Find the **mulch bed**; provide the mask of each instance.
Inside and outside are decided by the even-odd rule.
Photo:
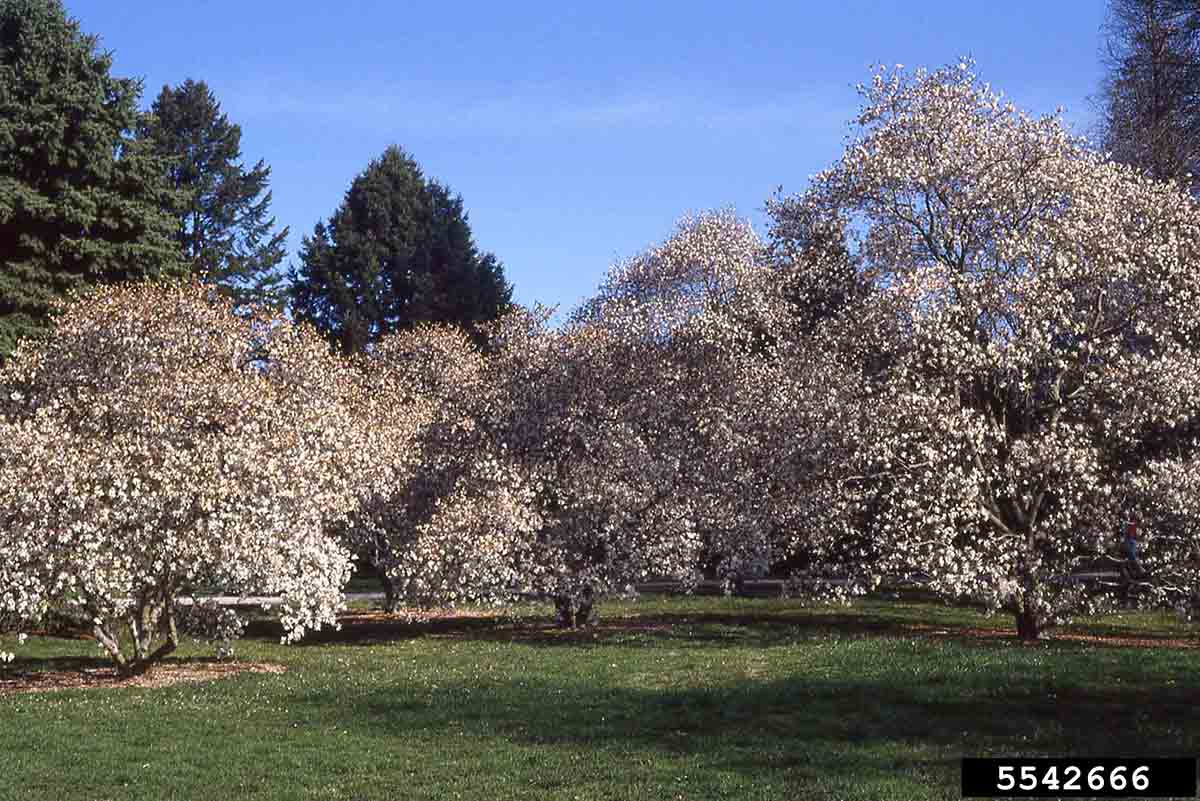
[[[101,689],[135,687],[140,688],[157,688],[183,683],[193,683],[228,677],[245,672],[278,674],[287,671],[284,666],[271,663],[237,662],[187,662],[157,665],[141,676],[121,677],[113,667],[83,668],[72,671],[65,670],[39,671],[7,677],[0,675],[0,695],[72,689]]]

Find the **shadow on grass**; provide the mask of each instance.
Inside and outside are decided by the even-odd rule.
[[[794,778],[840,779],[853,784],[886,783],[901,773],[914,781],[927,772],[941,786],[955,786],[960,756],[1106,754],[1185,756],[1200,750],[1200,693],[1193,689],[1136,690],[1063,688],[1048,693],[1043,686],[1012,684],[1012,677],[995,677],[1005,692],[984,695],[958,684],[906,686],[896,680],[866,681],[853,675],[844,679],[797,676],[780,680],[678,690],[603,686],[588,681],[518,680],[496,683],[439,683],[435,691],[419,691],[408,685],[372,688],[349,699],[334,688],[298,693],[287,700],[292,712],[308,707],[314,717],[388,736],[459,735],[469,737],[501,737],[521,746],[556,746],[622,754],[647,750],[700,759],[708,768],[735,772],[749,779],[782,771]]]
[[[603,616],[596,625],[575,629],[558,629],[548,617],[517,619],[502,616],[461,614],[416,621],[380,613],[353,613],[342,616],[340,630],[330,628],[308,633],[299,645],[369,645],[426,638],[511,642],[548,647],[614,646],[636,648],[657,647],[668,641],[674,647],[771,647],[818,639],[847,639],[880,637],[960,641],[980,646],[1073,649],[1144,647],[1198,648],[1200,640],[1194,635],[1096,625],[1050,629],[1042,639],[1034,643],[1020,642],[1008,617],[1002,615],[966,621],[933,617],[932,622],[917,622],[921,612],[909,610],[907,616],[887,609],[862,609],[841,613],[800,608],[759,612],[658,612],[631,615],[613,614]],[[260,617],[247,623],[245,637],[277,641],[283,632],[277,621]]]
[[[410,622],[375,614],[348,615],[340,632],[321,633],[305,642],[355,645],[422,638],[513,643],[562,648],[534,659],[499,648],[414,649],[412,662],[397,660],[389,649],[341,663],[346,653],[300,661],[305,669],[297,680],[266,682],[242,689],[248,708],[263,694],[272,709],[286,709],[289,737],[297,728],[323,740],[334,730],[381,740],[380,753],[401,740],[460,765],[479,765],[479,753],[503,752],[497,766],[586,755],[589,764],[626,768],[643,780],[701,766],[708,777],[727,771],[750,783],[768,780],[786,788],[811,783],[825,788],[803,797],[846,797],[846,788],[872,787],[854,797],[917,797],[916,788],[955,788],[936,797],[957,797],[958,759],[964,755],[1189,755],[1200,751],[1200,693],[1188,679],[1191,654],[1144,653],[1083,653],[1080,643],[1055,640],[1000,656],[991,648],[1014,642],[1003,618],[995,618],[997,636],[974,634],[977,617],[955,622],[930,610],[861,608],[844,614],[800,609],[626,612],[619,606],[593,630],[561,632],[544,617],[535,621],[477,615]],[[759,656],[756,647],[806,642],[822,642],[773,654],[770,680],[740,668]],[[898,642],[917,639],[913,627],[924,627],[921,638],[952,638],[970,647],[944,648]],[[256,619],[248,635],[276,641],[279,627]],[[709,651],[688,653],[678,662],[669,652],[691,646]],[[670,757],[649,765],[646,755]]]
[[[732,646],[781,644],[812,636],[835,634],[846,636],[903,635],[901,628],[891,623],[866,621],[858,614],[838,618],[827,616],[815,620],[782,619],[778,616],[733,616],[717,614],[672,614],[605,617],[596,625],[572,629],[559,628],[548,619],[526,619],[521,621],[481,615],[419,621],[408,621],[400,617],[352,614],[340,618],[340,630],[326,629],[307,633],[299,645],[368,645],[424,638],[456,639],[523,643],[538,646],[570,646],[617,645],[654,647],[666,639],[684,647],[687,643],[707,647],[720,643]],[[259,619],[247,624],[244,637],[277,641],[284,630],[275,620]]]
[[[56,656],[52,657],[17,658],[11,663],[6,672],[7,677],[19,676],[35,672],[53,671],[58,672],[81,672],[112,668],[114,664],[112,659],[107,656]]]

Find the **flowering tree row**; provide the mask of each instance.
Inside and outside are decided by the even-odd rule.
[[[495,331],[496,353],[481,368],[491,393],[473,428],[530,492],[519,545],[507,546],[526,589],[555,595],[565,618],[587,609],[591,598],[650,575],[688,578],[704,563],[735,571],[799,553],[811,576],[833,571],[867,588],[886,576],[921,574],[945,597],[981,600],[1012,615],[1023,638],[1112,601],[1111,593],[1071,577],[1113,548],[1120,523],[1135,518],[1146,533],[1141,589],[1150,603],[1193,604],[1200,576],[1195,497],[1200,404],[1200,277],[1193,268],[1200,248],[1200,209],[1178,185],[1156,182],[1109,161],[1069,134],[1058,118],[1026,116],[978,80],[970,63],[931,72],[878,71],[863,92],[859,132],[840,161],[800,196],[772,200],[770,241],[761,244],[747,225],[726,211],[684,220],[670,240],[613,269],[600,291],[559,330],[548,330],[534,317],[508,320]]]
[[[649,578],[746,574],[788,557],[804,569],[804,589],[830,588],[826,573],[846,579],[843,592],[870,587],[885,576],[919,573],[946,597],[980,599],[1011,614],[1024,637],[1107,602],[1105,594],[1070,577],[1112,546],[1116,524],[1134,516],[1146,531],[1143,586],[1149,602],[1189,603],[1200,581],[1196,459],[1200,414],[1200,210],[1179,186],[1153,181],[1108,161],[1070,136],[1056,117],[1029,118],[979,82],[968,63],[933,72],[878,71],[864,93],[859,135],[803,195],[772,199],[767,241],[728,210],[685,218],[668,240],[613,268],[595,296],[556,329],[544,309],[518,310],[484,330],[484,352],[459,330],[431,325],[386,337],[360,357],[334,357],[309,329],[277,317],[238,314],[202,285],[109,288],[67,307],[51,340],[24,347],[0,376],[0,618],[20,623],[65,608],[85,619],[124,671],[141,670],[176,647],[181,624],[227,635],[237,624],[210,609],[181,616],[175,599],[204,586],[279,594],[288,639],[333,622],[353,554],[373,564],[385,583],[389,607],[548,597],[567,626],[589,621],[595,600]]]

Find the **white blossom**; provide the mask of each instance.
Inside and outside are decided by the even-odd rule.
[[[354,430],[337,388],[343,371],[314,333],[276,318],[237,315],[208,287],[136,285],[103,289],[66,307],[45,343],[24,343],[0,379],[0,458],[0,613],[32,621],[54,606],[91,622],[95,637],[125,671],[139,671],[174,648],[178,638],[175,601],[198,587],[279,595],[286,640],[296,640],[306,629],[334,623],[349,568],[349,553],[323,532],[328,520],[348,511],[350,472],[343,445]]]

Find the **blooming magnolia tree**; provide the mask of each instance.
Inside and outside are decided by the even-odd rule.
[[[587,565],[601,572],[608,559],[598,556],[599,568],[573,552],[572,540],[607,536],[591,533],[594,522],[582,511],[608,500],[592,461],[575,457],[571,428],[586,415],[578,406],[600,377],[580,366],[587,347],[545,327],[545,314],[520,310],[496,323],[489,334],[493,353],[485,358],[460,330],[430,325],[383,338],[364,360],[362,376],[403,421],[419,420],[411,439],[414,459],[406,465],[390,460],[393,469],[373,486],[359,490],[359,504],[346,529],[349,544],[374,565],[385,581],[388,608],[509,599],[525,594],[551,594],[560,599],[577,590],[589,597],[603,580],[586,573]],[[589,418],[580,436],[594,436]],[[572,492],[593,493],[586,501]],[[625,548],[636,558],[642,549]]]
[[[791,291],[799,266],[773,257],[748,224],[727,210],[685,218],[668,241],[613,269],[598,294],[576,317],[581,324],[606,331],[616,341],[634,343],[650,356],[639,361],[619,360],[638,365],[640,386],[630,386],[631,397],[639,398],[637,427],[655,434],[657,462],[673,466],[672,481],[656,483],[664,491],[658,502],[690,532],[706,566],[727,577],[758,574],[800,548],[814,554],[823,550],[829,529],[822,522],[837,500],[837,483],[831,480],[830,437],[843,430],[825,419],[842,408],[834,399],[847,388],[833,352],[798,328]]]
[[[1142,547],[1158,598],[1188,594],[1196,584],[1195,458],[1200,407],[1200,273],[1200,210],[1178,185],[1154,182],[1108,161],[1071,137],[1056,117],[1029,118],[977,80],[969,62],[933,72],[879,71],[864,91],[861,134],[803,196],[776,200],[770,208],[778,226],[817,219],[841,221],[857,234],[848,245],[873,290],[856,300],[851,325],[838,329],[863,356],[847,457],[846,494],[866,510],[874,556],[867,573],[924,571],[945,595],[978,597],[1014,615],[1020,636],[1031,639],[1069,614],[1095,608],[1097,597],[1069,575],[1113,545],[1113,531],[1130,514],[1155,523]]]
[[[323,532],[329,518],[349,510],[353,426],[343,402],[342,369],[312,332],[281,320],[234,316],[227,302],[207,287],[134,285],[105,289],[72,304],[58,319],[54,335],[43,344],[23,346],[0,377],[0,611],[30,622],[55,607],[83,616],[122,672],[141,672],[177,646],[176,600],[193,588],[214,585],[227,591],[279,594],[287,641],[296,639],[307,629],[333,623],[350,566],[348,551]]]
[[[359,482],[356,507],[343,531],[349,546],[375,568],[384,584],[387,610],[395,611],[402,605],[421,606],[506,600],[529,587],[531,565],[526,557],[535,520],[527,481],[506,459],[482,419],[499,401],[485,374],[484,357],[460,328],[429,324],[382,338],[361,361],[356,372],[362,402],[352,405],[371,443],[372,479]]]
[[[691,575],[696,561],[698,541],[684,514],[664,500],[674,494],[681,459],[665,440],[671,433],[654,427],[653,420],[678,394],[672,385],[655,383],[665,374],[654,367],[655,352],[598,324],[569,324],[560,330],[549,330],[537,314],[515,314],[501,321],[491,335],[497,351],[487,361],[488,380],[497,391],[497,401],[482,421],[507,463],[525,480],[534,516],[529,567],[532,592],[553,597],[562,624],[572,626],[590,622],[594,600],[652,575]]]
[[[780,284],[763,247],[748,225],[727,211],[685,218],[669,240],[614,268],[600,291],[559,330],[548,330],[536,315],[512,315],[491,333],[497,352],[485,361],[486,384],[497,393],[479,423],[527,485],[534,508],[530,582],[536,591],[554,598],[563,624],[576,625],[590,620],[594,600],[655,576],[694,581],[704,561],[729,574],[760,571],[801,542],[810,543],[813,530],[794,525],[814,503],[814,485],[836,489],[836,483],[811,481],[813,455],[828,428],[801,419],[813,409],[829,410],[830,376],[819,353],[784,352],[777,327],[790,323]]]

